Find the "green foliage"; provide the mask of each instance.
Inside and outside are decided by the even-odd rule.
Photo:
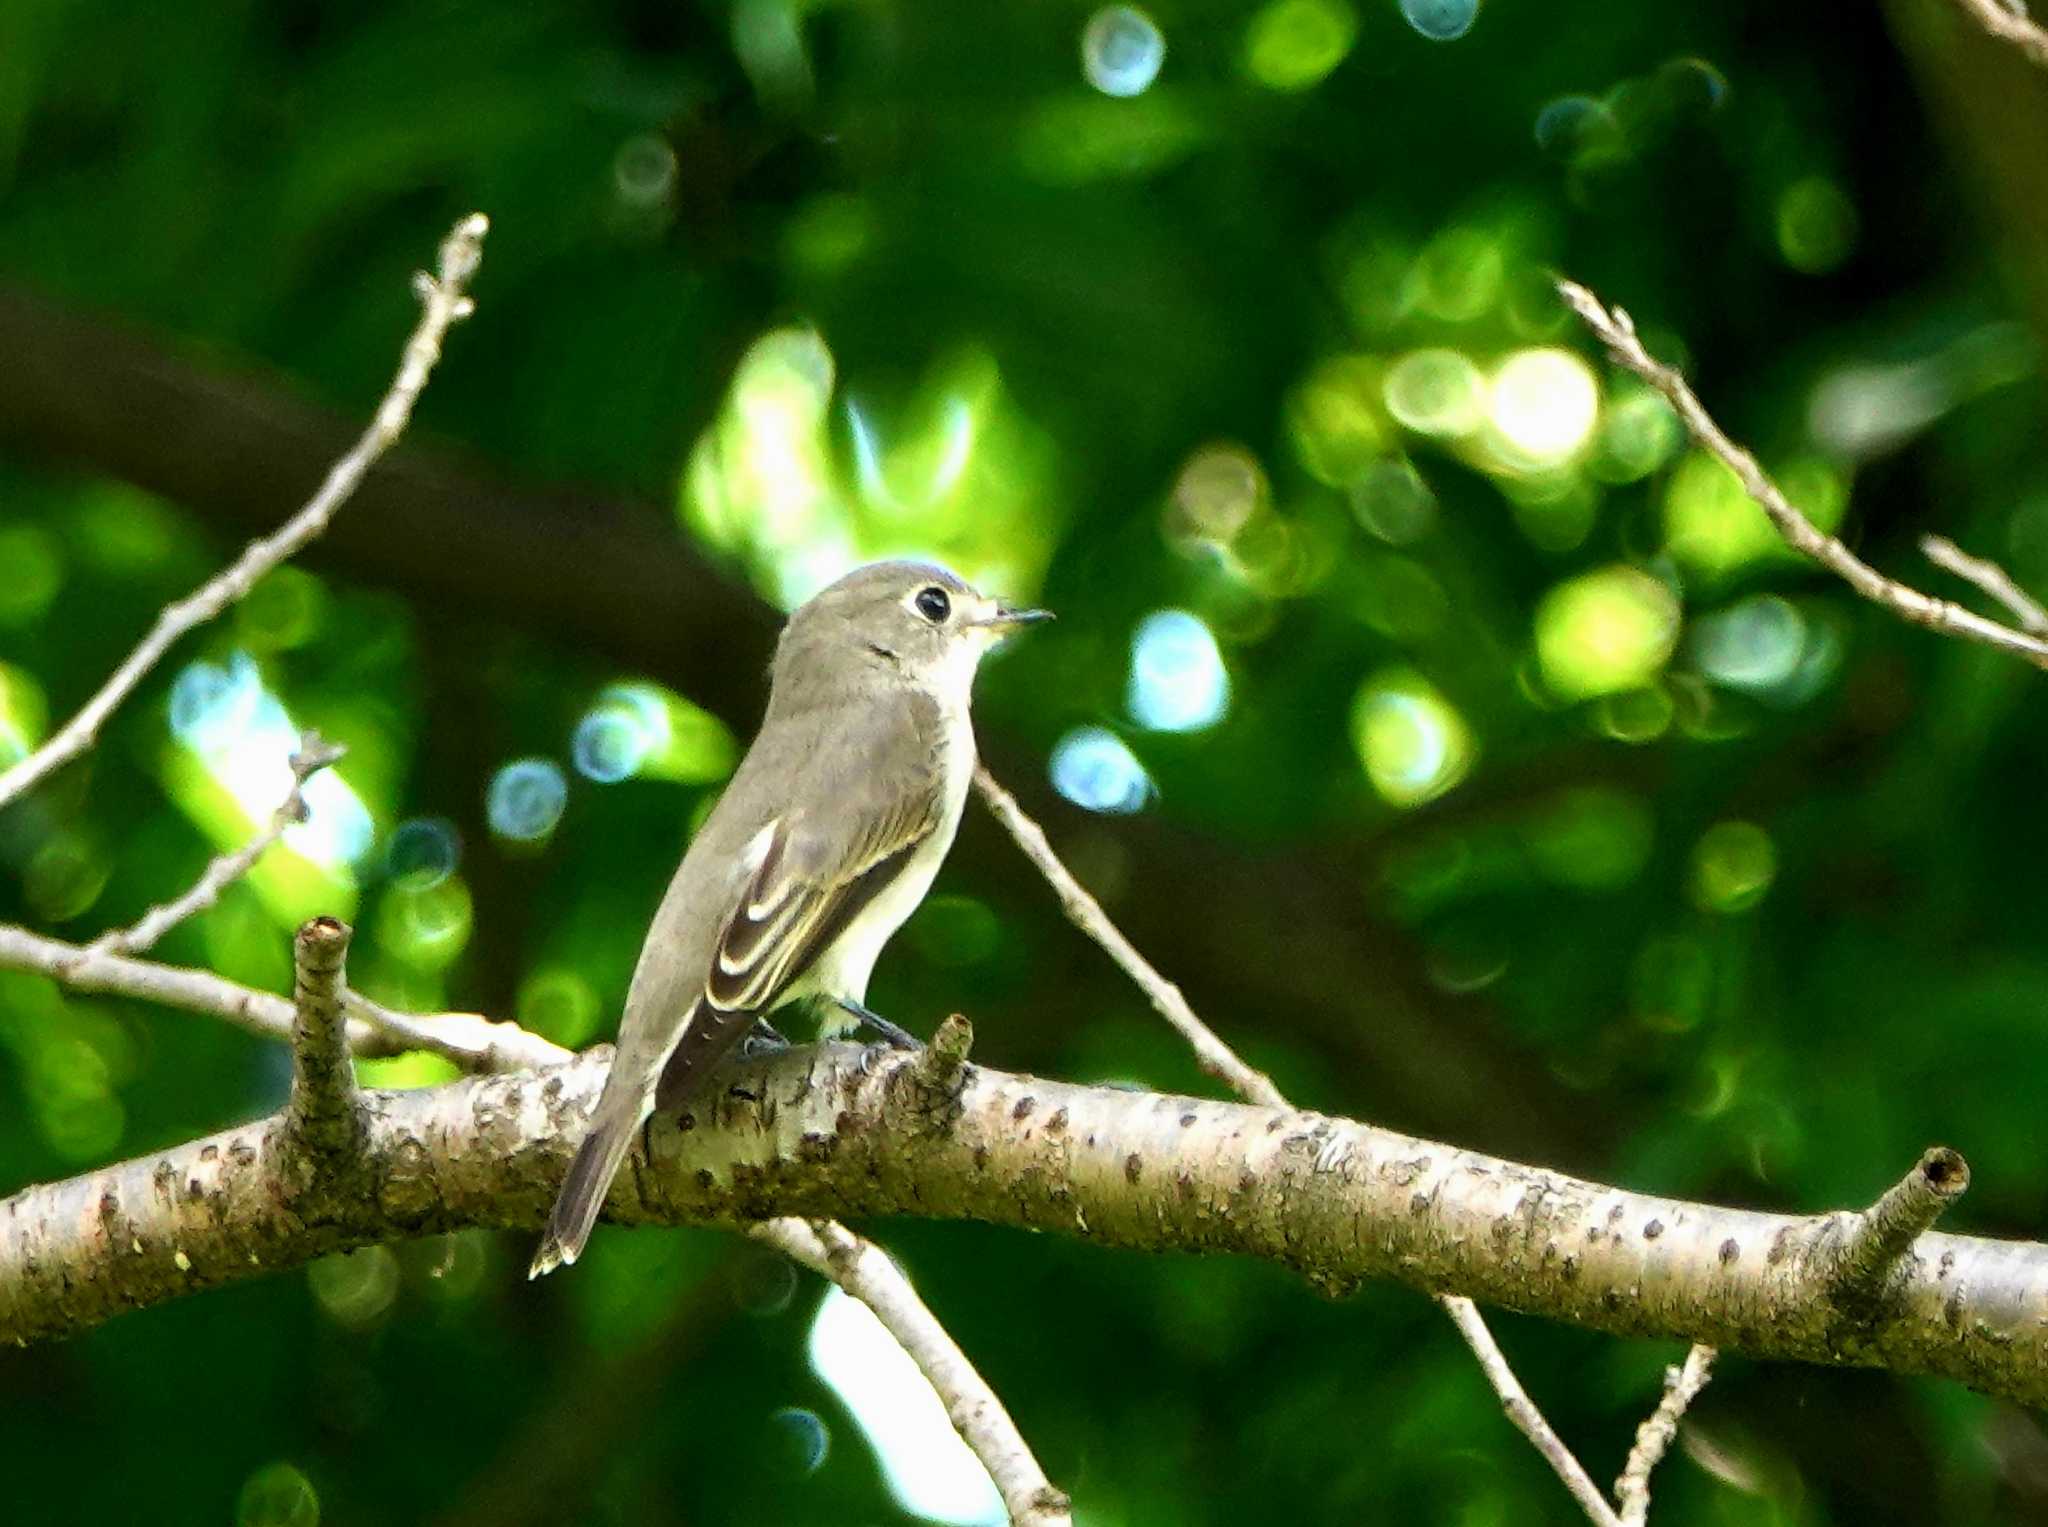
[[[2046,269],[2037,227],[1960,186],[2027,170],[2044,136],[1972,137],[1957,100],[2017,87],[1945,29],[1884,34],[1884,8],[1546,6],[1340,0],[1159,4],[1150,83],[1143,34],[1070,6],[790,3],[139,7],[56,0],[11,15],[0,57],[0,287],[170,337],[186,395],[221,368],[360,417],[384,385],[411,312],[405,279],[457,214],[482,208],[495,225],[475,296],[413,435],[494,479],[574,485],[551,512],[613,502],[629,525],[700,548],[726,577],[786,604],[852,557],[921,548],[1062,615],[990,667],[980,711],[988,751],[1120,920],[1218,1028],[1302,1102],[1659,1191],[1807,1210],[1869,1200],[1934,1140],[1973,1161],[1968,1228],[2039,1237],[2048,1194],[2038,1118],[2048,1047],[2040,674],[1898,624],[1794,560],[1655,398],[1605,369],[1547,287],[1565,269],[1626,307],[1812,514],[1926,587],[1913,538],[1936,530],[2048,587],[2048,509],[2031,338],[1983,251]],[[642,648],[559,617],[576,558],[456,606],[318,548],[175,653],[85,760],[0,818],[0,915],[82,939],[174,893],[281,798],[277,742],[307,724],[349,745],[304,831],[160,954],[279,989],[288,927],[315,908],[354,918],[356,984],[387,1002],[509,1014],[567,1044],[607,1034],[655,896],[747,732],[759,636],[736,630],[716,670],[646,672]],[[142,1315],[0,1363],[11,1521],[813,1522],[910,1521],[804,1346],[818,1288],[728,1237],[599,1233],[586,1266],[534,1287],[511,1237],[379,1249]],[[1336,1519],[1516,1524],[1576,1519],[1433,1309],[1387,1288],[1333,1306],[1269,1267],[1136,1259],[967,1225],[879,1226],[1092,1527]],[[141,416],[52,440],[18,397],[50,385],[19,355],[0,384],[0,762],[42,737],[245,531],[218,506],[145,491],[187,443]],[[2034,1423],[1944,1386],[1727,1363],[1657,1491],[1657,1523],[1975,1522],[2041,1512]],[[987,823],[971,823],[936,895],[884,959],[871,1000],[916,1027],[966,1009],[991,1064],[1197,1091],[1209,1085]],[[8,1189],[216,1128],[280,1098],[286,1057],[221,1026],[0,977],[0,1151]],[[1531,1388],[1596,1476],[1610,1478],[1672,1352],[1504,1319],[1504,1340]],[[626,624],[655,631],[700,597],[683,581]],[[281,520],[326,463],[262,481]],[[378,1082],[419,1086],[442,1073],[400,1060]]]

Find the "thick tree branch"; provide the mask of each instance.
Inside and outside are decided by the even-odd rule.
[[[608,1208],[614,1223],[744,1225],[780,1215],[954,1217],[1076,1236],[1106,1247],[1251,1255],[1295,1268],[1329,1291],[1381,1277],[1621,1334],[1699,1341],[1755,1356],[1944,1376],[2025,1404],[2048,1404],[2048,1246],[1929,1232],[1918,1240],[1876,1303],[1844,1307],[1834,1296],[1839,1217],[1775,1215],[1643,1195],[1320,1115],[1055,1082],[963,1065],[954,1089],[933,1088],[911,1057],[828,1043],[726,1068],[699,1106],[650,1125],[647,1156],[619,1175]],[[121,1311],[351,1246],[467,1227],[538,1228],[602,1080],[606,1058],[593,1054],[545,1071],[475,1077],[430,1090],[366,1094],[361,1192],[309,1222],[278,1192],[274,1148],[281,1115],[20,1195],[0,1206],[0,1340],[24,1342],[77,1332]]]
[[[2048,636],[2017,630],[1920,591],[1876,571],[1838,539],[1820,530],[1786,498],[1752,454],[1724,433],[1679,373],[1648,355],[1626,310],[1607,307],[1592,291],[1570,280],[1559,280],[1556,289],[1605,346],[1616,363],[1639,377],[1668,401],[1695,442],[1726,465],[1790,546],[1836,574],[1860,595],[1908,621],[1937,632],[1981,643],[2048,668]]]
[[[751,1234],[841,1287],[870,1308],[914,1361],[941,1398],[951,1422],[993,1477],[1014,1527],[1064,1527],[1072,1522],[1067,1496],[1050,1484],[1001,1402],[917,1294],[907,1278],[886,1253],[832,1221],[782,1217],[757,1225]]]
[[[437,274],[415,277],[423,312],[402,354],[398,370],[370,425],[330,470],[315,495],[277,531],[250,544],[232,564],[185,598],[164,608],[151,630],[93,697],[50,739],[0,775],[0,808],[92,745],[102,725],[179,638],[246,595],[258,580],[319,535],[374,463],[400,436],[437,360],[448,328],[473,310],[466,288],[479,263],[488,220],[474,213],[457,224],[441,244]]]

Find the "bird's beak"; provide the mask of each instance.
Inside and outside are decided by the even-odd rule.
[[[1015,608],[999,604],[994,612],[976,623],[1006,633],[1014,628],[1053,620],[1056,616],[1049,610],[1030,608]]]

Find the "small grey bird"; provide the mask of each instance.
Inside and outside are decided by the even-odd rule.
[[[620,1163],[650,1110],[685,1098],[706,1070],[774,1009],[805,998],[821,1004],[821,1031],[831,1035],[866,1021],[900,1043],[909,1040],[863,1007],[869,975],[883,946],[924,897],[955,836],[976,758],[969,699],[979,660],[1004,634],[1049,612],[1008,608],[935,565],[894,560],[865,566],[839,579],[793,613],[778,642],[764,723],[727,788],[688,849],[649,928],[627,995],[616,1053],[589,1130],[572,1162],[529,1272],[533,1278],[578,1259]]]

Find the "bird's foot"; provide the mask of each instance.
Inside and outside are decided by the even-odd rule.
[[[740,1053],[743,1058],[751,1059],[784,1051],[791,1047],[789,1040],[764,1019],[757,1019],[749,1032],[741,1042]]]
[[[852,999],[841,997],[834,999],[837,1005],[883,1041],[895,1048],[914,1052],[924,1049],[924,1044],[909,1032]]]

